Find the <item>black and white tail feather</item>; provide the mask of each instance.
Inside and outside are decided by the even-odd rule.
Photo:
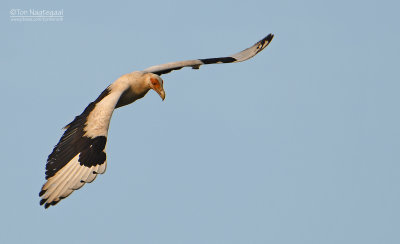
[[[80,188],[86,183],[90,183],[96,178],[97,174],[102,174],[105,172],[107,163],[105,150],[109,125],[112,114],[115,108],[128,104],[144,96],[147,91],[142,94],[135,94],[131,92],[133,88],[120,81],[123,76],[116,81],[104,90],[96,100],[88,105],[83,112],[64,128],[65,131],[58,143],[48,157],[46,167],[46,182],[43,186],[39,194],[41,198],[40,205],[44,205],[45,208],[54,205],[71,194],[75,190]],[[201,65],[221,63],[230,63],[241,62],[250,59],[265,48],[270,43],[273,38],[273,34],[270,34],[250,47],[240,52],[230,56],[217,58],[199,59],[167,63],[150,67],[140,72],[141,74],[152,73],[159,76],[184,67],[191,67],[197,70]],[[125,100],[128,93],[135,97]]]

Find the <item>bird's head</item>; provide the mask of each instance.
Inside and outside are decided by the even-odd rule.
[[[163,81],[160,76],[159,76],[155,74],[150,74],[148,77],[147,81],[150,88],[151,89],[158,93],[162,100],[166,99],[165,98],[165,92],[163,88]]]

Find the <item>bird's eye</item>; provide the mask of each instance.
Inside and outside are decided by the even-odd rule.
[[[157,79],[152,77],[151,79],[150,77],[150,80],[152,84],[153,85],[157,85],[159,83]]]

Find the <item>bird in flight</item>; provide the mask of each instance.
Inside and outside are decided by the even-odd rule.
[[[165,92],[163,88],[163,81],[160,76],[174,70],[178,70],[184,67],[191,67],[198,70],[201,65],[212,64],[241,62],[251,58],[263,50],[270,43],[275,35],[270,34],[250,47],[238,53],[225,57],[189,60],[185,61],[173,62],[160,65],[152,66],[142,71],[137,71],[123,75],[105,89],[96,100],[89,104],[80,115],[76,116],[74,120],[64,127],[65,131],[50,155],[48,157],[46,167],[46,182],[42,187],[38,197],[41,197],[40,204],[47,208],[50,206],[55,205],[61,200],[67,197],[74,191],[80,188],[86,183],[90,183],[96,178],[97,174],[103,174],[106,169],[106,154],[105,150],[109,125],[112,114],[115,109],[129,104],[145,96],[147,92],[151,89],[158,93],[163,101],[165,98]]]

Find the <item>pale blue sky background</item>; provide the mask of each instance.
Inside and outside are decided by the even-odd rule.
[[[308,243],[400,243],[400,122],[399,109],[400,5],[394,1],[154,1],[142,2],[78,3],[46,1],[1,1],[0,39],[1,91],[1,161],[0,243],[208,243]],[[253,44],[271,32],[276,35],[271,45],[253,59],[244,63],[206,66],[197,71],[187,69],[164,75],[166,95],[164,103],[153,91],[140,101],[116,111],[112,120],[107,148],[108,158],[108,171],[55,207],[45,210],[39,206],[38,192],[44,181],[44,167],[48,155],[61,136],[61,128],[68,123],[96,98],[105,87],[123,74],[166,62],[197,58],[217,57],[237,52]],[[64,22],[10,22],[9,11],[15,9],[64,9]]]

